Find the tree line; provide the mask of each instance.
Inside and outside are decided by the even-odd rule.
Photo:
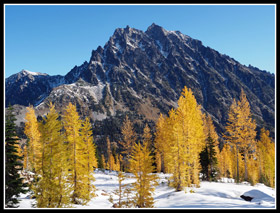
[[[106,138],[107,149],[105,154],[97,155],[92,133],[92,126],[87,118],[81,119],[77,111],[76,106],[70,103],[61,115],[56,112],[54,104],[49,103],[49,112],[39,121],[32,106],[27,108],[25,128],[24,132],[28,139],[26,145],[21,149],[15,134],[13,123],[14,119],[11,112],[6,114],[6,135],[5,139],[6,157],[6,207],[16,206],[15,196],[25,191],[26,185],[20,176],[18,171],[24,171],[32,175],[32,180],[29,187],[36,199],[36,207],[51,208],[70,207],[74,204],[85,204],[95,196],[94,175],[93,171],[98,167],[118,171],[119,187],[115,192],[119,199],[114,207],[130,207],[149,208],[154,206],[153,193],[157,184],[157,172],[172,173],[169,183],[177,191],[186,190],[186,187],[200,187],[200,180],[215,181],[222,177],[234,178],[236,182],[247,181],[253,184],[261,182],[271,187],[275,187],[275,146],[269,135],[269,131],[262,128],[259,141],[256,137],[256,124],[251,115],[249,103],[242,89],[239,100],[234,100],[229,110],[226,130],[223,136],[225,142],[220,150],[218,137],[210,115],[202,112],[190,88],[185,87],[178,101],[178,108],[170,110],[167,116],[161,114],[156,124],[156,129],[153,134],[147,124],[144,128],[141,138],[135,133],[132,121],[126,116],[121,129],[121,141],[111,142],[109,137]],[[137,180],[131,186],[126,186],[122,184],[125,177],[125,172],[131,172]],[[135,193],[132,199],[127,199],[131,192]],[[11,189],[18,188],[17,192]],[[11,164],[11,158],[15,158]],[[17,183],[11,183],[16,179]],[[127,197],[124,202],[125,193]]]

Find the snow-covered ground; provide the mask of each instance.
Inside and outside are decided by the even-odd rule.
[[[155,208],[199,208],[203,209],[212,208],[226,209],[235,208],[241,209],[246,208],[270,208],[275,209],[276,207],[275,203],[276,193],[275,189],[268,187],[263,184],[257,184],[254,186],[244,182],[239,184],[233,183],[233,180],[224,178],[218,182],[210,182],[202,181],[200,187],[201,188],[186,188],[186,191],[175,192],[174,188],[168,187],[168,178],[170,175],[160,173],[162,174],[158,174],[159,180],[159,184],[156,188],[154,195],[155,204]],[[94,184],[96,188],[96,192],[97,196],[92,199],[86,206],[76,205],[72,207],[81,209],[85,208],[92,209],[96,208],[99,209],[112,208],[112,203],[109,202],[110,193],[113,197],[116,202],[118,197],[112,193],[112,192],[118,188],[118,178],[116,172],[100,171],[96,171],[94,177],[95,175],[96,180]],[[21,200],[19,208],[32,208],[32,204],[35,200],[31,199],[30,200],[26,194],[20,197]],[[122,183],[125,184],[131,183],[136,180],[131,175]],[[251,202],[246,201],[239,197],[242,195],[254,197]]]

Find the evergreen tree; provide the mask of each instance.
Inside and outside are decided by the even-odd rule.
[[[20,172],[23,166],[22,161],[22,157],[19,156],[18,151],[19,140],[16,133],[15,117],[13,113],[13,109],[10,105],[5,114],[5,207],[9,208],[13,208],[17,207],[18,202],[18,198],[21,193],[26,193],[27,191],[26,189],[27,185],[22,177],[20,177]]]
[[[139,143],[135,143],[132,150],[131,157],[129,161],[129,169],[131,173],[135,175],[136,181],[133,185],[132,189],[135,193],[135,199],[134,197],[135,206],[141,208],[152,208],[154,203],[153,194],[153,193],[155,189],[154,187],[157,183],[155,174],[151,173],[154,172],[153,160],[149,150],[148,149],[147,144],[142,145]]]
[[[214,141],[209,135],[206,141],[206,145],[204,149],[200,154],[200,161],[202,169],[201,172],[203,175],[203,179],[209,181],[214,181],[216,180],[217,172],[218,172],[217,165],[218,163],[216,155],[217,154],[216,151],[214,143]]]
[[[201,153],[200,154],[200,161],[202,169],[201,171],[203,175],[203,179],[210,181],[216,180],[217,175],[218,171],[218,160],[217,156],[219,152],[218,143],[218,136],[216,132],[211,118],[208,114],[208,116],[203,115],[204,129],[204,133],[206,137],[205,143],[205,147]]]

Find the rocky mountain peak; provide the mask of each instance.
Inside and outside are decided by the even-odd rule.
[[[20,75],[26,75],[33,79],[28,85],[24,80],[20,81],[6,79],[6,103],[26,105],[32,104],[40,106],[38,110],[44,112],[44,103],[51,100],[63,109],[67,101],[75,102],[81,112],[95,120],[96,115],[100,121],[108,119],[114,121],[116,115],[120,115],[129,112],[134,116],[140,116],[142,120],[156,121],[160,113],[166,114],[173,107],[177,106],[177,101],[184,86],[191,88],[203,111],[211,115],[219,133],[223,132],[227,117],[228,110],[234,98],[238,99],[241,89],[245,91],[252,109],[252,113],[258,124],[264,126],[272,132],[274,131],[275,87],[275,76],[252,66],[246,67],[235,60],[208,47],[203,46],[202,42],[185,35],[179,31],[169,31],[153,23],[145,32],[128,26],[124,28],[117,28],[104,47],[100,46],[92,52],[89,62],[85,61],[82,65],[73,67],[65,76],[50,76],[23,70]]]
[[[151,24],[153,25],[150,25],[147,29],[145,33],[149,34],[147,35],[156,34],[161,34],[165,35],[169,32],[162,27],[154,23]]]

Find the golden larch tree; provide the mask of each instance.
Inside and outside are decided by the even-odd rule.
[[[41,134],[41,157],[39,158],[40,166],[40,170],[36,171],[40,174],[39,180],[35,187],[35,194],[37,202],[37,207],[42,208],[55,208],[66,207],[70,206],[70,196],[71,192],[67,186],[67,182],[65,178],[68,175],[67,158],[65,150],[64,138],[64,134],[62,132],[62,124],[60,120],[59,121],[59,116],[55,109],[55,105],[50,102],[49,108],[49,112],[43,119],[39,126]]]
[[[128,161],[129,161],[133,146],[136,140],[136,134],[133,128],[132,122],[129,119],[127,115],[126,115],[122,128],[121,127],[122,140],[119,142],[122,147],[123,161],[124,170],[127,170],[128,168]]]
[[[227,143],[225,143],[221,151],[218,155],[218,165],[221,178],[222,177],[233,178],[233,162],[234,158],[233,153],[229,144]]]
[[[64,127],[67,146],[68,156],[70,162],[69,171],[69,182],[73,189],[72,200],[73,204],[85,204],[89,201],[88,196],[88,169],[89,171],[88,164],[88,158],[87,143],[85,143],[83,135],[82,130],[82,122],[77,111],[76,106],[71,103],[67,106],[63,116],[63,123]],[[90,133],[86,133],[86,135]]]
[[[255,151],[256,147],[256,130],[255,132],[256,125],[255,121],[251,117],[250,106],[245,94],[243,90],[241,90],[240,99],[238,102],[234,100],[230,108],[228,116],[228,121],[226,127],[226,133],[224,136],[225,140],[230,143],[234,146],[233,150],[235,151],[236,155],[235,154],[236,164],[236,181],[240,183],[240,178],[244,179],[244,180],[248,181],[248,159],[252,158],[251,154]],[[241,169],[240,164],[244,164],[244,170],[242,176],[240,174]],[[239,157],[240,153],[242,155],[241,162]]]
[[[243,154],[244,164],[244,180],[248,181],[248,161],[253,157],[252,155],[256,150],[256,124],[251,115],[249,103],[243,90],[241,90],[240,99],[237,104],[238,104],[239,108],[238,119],[239,133],[239,137],[241,153]]]
[[[165,119],[161,116],[157,124],[156,129],[157,129],[155,141],[156,155],[157,161],[163,160],[164,170],[167,172],[172,173],[171,184],[177,191],[183,190],[184,187],[193,185],[199,187],[199,175],[200,167],[199,154],[205,146],[204,140],[205,138],[203,127],[203,123],[201,110],[191,90],[186,87],[183,90],[178,102],[178,108],[169,110],[169,116]]]
[[[81,134],[82,140],[85,144],[84,149],[84,153],[81,153],[81,155],[85,155],[86,174],[85,173],[86,178],[87,186],[84,190],[84,199],[88,201],[93,197],[95,196],[95,187],[92,182],[96,181],[95,180],[94,176],[94,169],[97,168],[96,148],[93,139],[91,123],[90,123],[88,118],[86,118],[82,123]]]
[[[231,105],[229,110],[227,124],[225,128],[226,130],[226,134],[223,135],[226,141],[232,145],[233,147],[232,151],[233,149],[235,152],[235,157],[236,161],[235,172],[235,176],[236,182],[240,182],[239,167],[239,158],[240,150],[239,152],[240,147],[239,134],[239,128],[237,119],[238,117],[238,106],[235,99],[234,98],[232,105]]]
[[[132,150],[131,157],[129,161],[129,171],[133,174],[135,175],[136,181],[133,185],[133,189],[132,189],[135,193],[135,199],[134,197],[135,206],[139,208],[152,208],[154,204],[153,193],[155,189],[155,185],[157,185],[157,178],[156,174],[153,174],[155,168],[153,165],[153,159],[149,150],[147,146],[147,144],[141,145],[141,143],[135,143]]]
[[[154,144],[155,148],[155,156],[156,160],[157,172],[166,172],[164,165],[164,160],[165,146],[167,145],[166,140],[166,131],[165,127],[167,122],[166,123],[166,119],[161,113],[160,116],[156,124],[155,140]]]
[[[183,150],[185,154],[186,158],[184,160],[184,164],[187,164],[186,182],[187,186],[194,185],[199,186],[199,171],[200,169],[199,154],[205,146],[204,142],[205,138],[203,126],[202,114],[200,106],[198,105],[191,89],[185,86],[180,97],[178,101],[178,107],[176,111],[177,116],[177,120],[176,124],[178,124],[178,128],[182,135],[181,141]]]
[[[145,126],[143,132],[143,137],[142,135],[143,140],[143,144],[147,144],[147,147],[150,149],[152,149],[152,135],[150,127],[149,128],[148,124],[145,124]]]
[[[41,147],[40,139],[41,133],[39,132],[38,125],[39,125],[37,120],[33,106],[29,106],[28,108],[27,106],[27,112],[25,116],[25,121],[26,119],[25,125],[24,132],[28,139],[27,143],[26,162],[26,167],[30,170],[36,172],[36,169],[38,169],[39,162],[38,161],[41,157],[41,151],[40,153]]]
[[[262,127],[260,135],[260,139],[257,143],[257,147],[258,165],[258,170],[259,176],[258,174],[259,181],[271,187],[275,187],[275,145],[271,138],[269,136],[269,131]]]

